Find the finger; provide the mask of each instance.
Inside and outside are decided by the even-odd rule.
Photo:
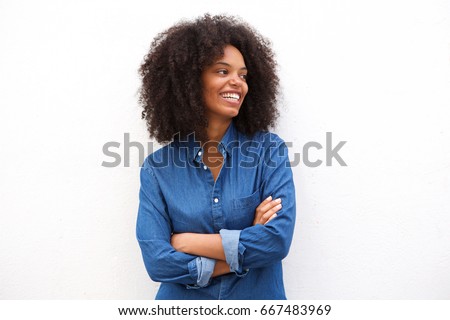
[[[258,205],[257,209],[264,206],[269,203],[270,203],[271,199],[272,201],[272,196],[267,197],[265,200],[264,200]]]
[[[277,216],[277,214],[275,213],[263,224],[266,224]]]
[[[278,204],[272,208],[265,213],[262,217],[265,221],[270,218],[273,214],[277,212],[282,208],[282,204]]]
[[[277,199],[271,201],[266,204],[262,207],[259,209],[263,212],[266,212],[273,208],[274,207],[281,203],[281,198],[277,198]]]
[[[270,196],[264,200],[257,208],[255,212],[255,216],[254,220],[253,225],[258,224],[264,224],[267,220],[269,216],[280,209],[273,211],[272,211],[270,215],[267,212],[282,202],[280,198],[273,200],[272,201],[272,196]],[[263,218],[263,214],[267,214],[265,218]]]
[[[260,222],[261,224],[265,224],[271,216],[277,212],[282,208],[282,204],[279,204],[277,205],[268,211],[260,218]]]
[[[258,223],[258,222],[262,216],[267,210],[263,210],[262,208],[264,207],[272,201],[272,196],[270,196],[263,200],[258,206],[255,210],[255,215],[254,224]]]

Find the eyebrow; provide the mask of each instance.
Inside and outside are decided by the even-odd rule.
[[[224,65],[230,67],[231,67],[231,65],[225,62],[219,61],[220,62],[216,62],[216,64]],[[248,69],[244,66],[245,67],[240,68],[240,70],[246,70]]]

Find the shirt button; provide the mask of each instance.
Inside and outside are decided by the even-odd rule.
[[[219,199],[218,198],[214,198],[214,202],[217,203],[219,202]]]
[[[207,170],[208,167],[205,165],[203,167],[204,170]]]
[[[202,154],[202,152],[200,150],[198,153],[198,156],[201,156]]]

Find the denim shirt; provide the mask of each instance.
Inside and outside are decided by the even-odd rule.
[[[220,173],[215,182],[210,170],[202,161],[202,150],[193,135],[175,141],[146,157],[141,170],[140,203],[138,213],[136,233],[147,272],[153,281],[162,282],[155,299],[286,299],[283,281],[281,260],[288,254],[295,224],[295,190],[286,145],[275,133],[259,132],[250,137],[239,132],[231,123],[218,147],[224,159]],[[227,262],[232,272],[224,275],[211,278],[216,260],[178,252],[170,244],[171,234],[184,232],[214,234],[220,234]],[[265,225],[252,225],[256,207],[269,196],[282,199],[282,208],[274,219]]]

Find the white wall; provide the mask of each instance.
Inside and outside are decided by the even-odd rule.
[[[107,141],[123,142],[124,133],[129,133],[132,140],[144,143],[148,141],[136,94],[139,84],[137,69],[154,36],[181,18],[194,18],[206,12],[238,14],[272,40],[279,61],[284,94],[281,119],[276,130],[286,141],[293,141],[292,153],[302,153],[302,146],[309,141],[325,142],[325,132],[332,132],[334,144],[342,140],[347,142],[339,153],[349,166],[321,166],[314,168],[298,165],[294,169],[298,200],[298,222],[291,252],[285,262],[285,281],[288,298],[296,299],[450,299],[450,131],[450,6],[448,1],[356,1],[268,1],[71,1],[0,1],[0,153],[0,299],[151,299],[158,288],[146,275],[134,231],[138,202],[139,172],[137,151],[132,150],[131,167],[104,168],[101,161],[111,161],[101,150]],[[324,157],[324,150],[311,152],[311,158]]]

